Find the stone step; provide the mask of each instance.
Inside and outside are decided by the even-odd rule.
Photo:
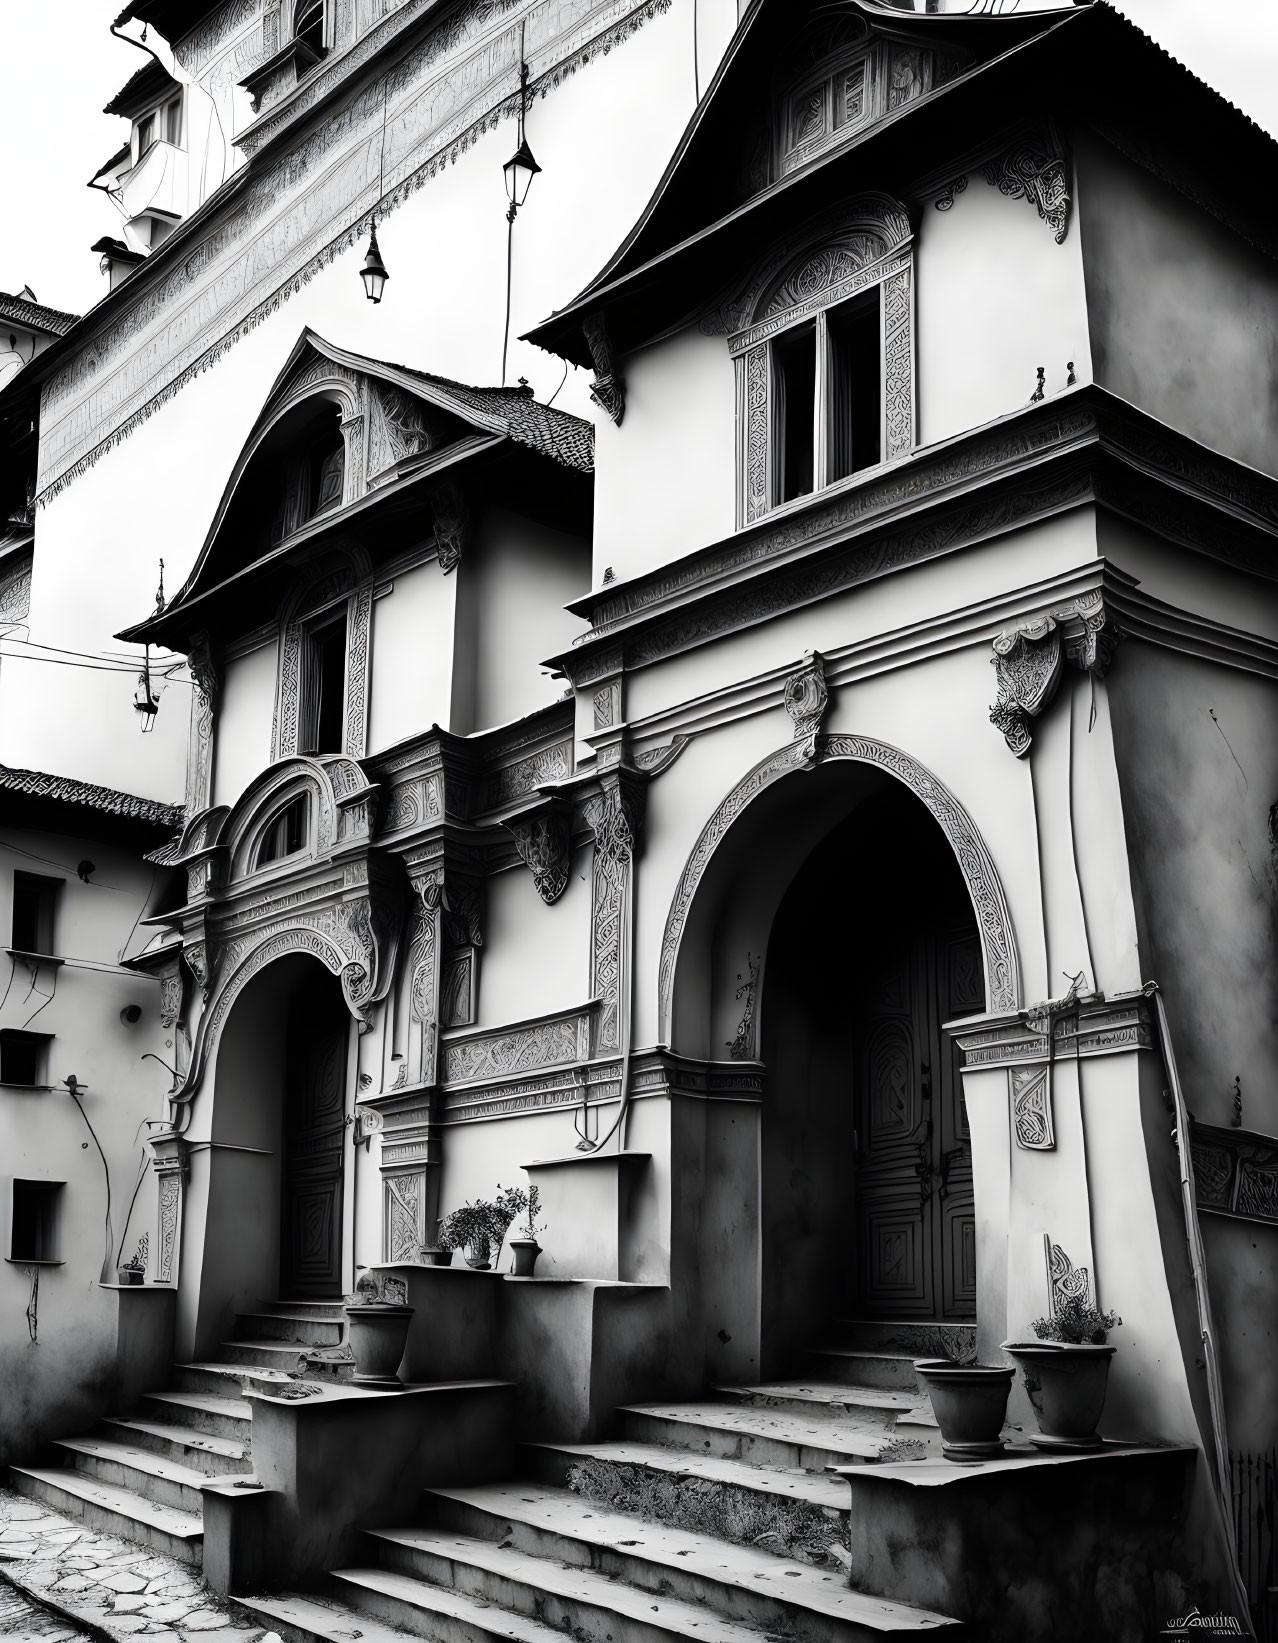
[[[142,1412],[163,1422],[189,1426],[195,1432],[248,1444],[251,1437],[251,1405],[237,1396],[177,1389],[146,1394],[142,1400]]]
[[[846,1643],[849,1639],[937,1628],[948,1623],[948,1617],[852,1592],[842,1569],[826,1570],[750,1547],[609,1511],[564,1491],[517,1482],[467,1488],[431,1489],[423,1497],[424,1510],[437,1526],[431,1530],[378,1530],[366,1537],[379,1546],[381,1563],[440,1583],[441,1561],[453,1566],[492,1571],[491,1554],[514,1560],[513,1575],[523,1563],[524,1577],[535,1583],[543,1570],[566,1566],[575,1575],[586,1571],[648,1594],[707,1609],[736,1624],[788,1629],[817,1643]],[[483,1592],[507,1603],[504,1580],[499,1593]],[[466,1541],[470,1544],[452,1553],[439,1549]]]
[[[316,1593],[283,1592],[275,1594],[228,1598],[229,1607],[234,1615],[277,1634],[286,1643],[351,1643],[354,1638],[363,1643],[405,1643],[410,1634],[395,1626],[379,1623],[362,1610],[355,1611],[345,1603]],[[535,1643],[564,1643],[563,1635],[542,1627],[546,1635],[537,1637]],[[522,1633],[513,1631],[502,1634],[522,1638]],[[499,1612],[480,1606],[485,1614]],[[507,1621],[522,1617],[508,1616]]]
[[[224,1362],[202,1362],[174,1366],[170,1381],[171,1390],[226,1397],[241,1397],[245,1387],[255,1391],[271,1391],[296,1379],[283,1368]],[[291,1362],[295,1367],[299,1357],[298,1349],[294,1349]]]
[[[975,1353],[977,1323],[945,1320],[870,1320],[850,1318],[837,1320],[829,1327],[828,1344],[866,1351],[902,1351],[914,1357],[943,1357],[960,1358]]]
[[[799,1372],[801,1376],[849,1385],[910,1391],[919,1396],[924,1395],[913,1366],[915,1358],[924,1354],[888,1349],[868,1350],[827,1345],[808,1349],[800,1355]]]
[[[345,1324],[344,1298],[338,1297],[327,1301],[281,1299],[267,1304],[261,1309],[265,1311],[332,1320]]]
[[[116,1416],[106,1419],[98,1425],[103,1436],[149,1450],[209,1477],[218,1477],[246,1471],[251,1467],[251,1450],[248,1429],[242,1442],[208,1435],[185,1425],[154,1422],[131,1417]]]
[[[825,1473],[758,1466],[650,1444],[610,1441],[593,1444],[529,1443],[519,1449],[525,1474],[541,1483],[571,1490],[580,1499],[597,1501],[609,1508],[669,1522],[676,1511],[679,1525],[731,1539],[742,1538],[724,1525],[739,1526],[751,1543],[770,1532],[790,1541],[799,1536],[807,1547],[838,1539],[848,1510],[847,1485]],[[771,1538],[765,1544],[774,1551],[777,1545]]]
[[[194,1516],[202,1515],[201,1487],[207,1481],[206,1475],[144,1448],[91,1435],[79,1438],[55,1440],[52,1447],[67,1458],[66,1464],[82,1476],[110,1484],[142,1496],[158,1505],[165,1505]]]
[[[64,1515],[98,1530],[151,1547],[185,1563],[199,1565],[202,1561],[202,1515],[193,1515],[152,1501],[132,1491],[64,1468],[10,1467],[10,1485],[20,1493],[39,1500]]]
[[[798,1379],[737,1386],[720,1385],[713,1388],[715,1395],[735,1403],[760,1408],[786,1409],[806,1415],[853,1419],[868,1426],[881,1427],[889,1431],[900,1417],[908,1414],[919,1405],[919,1395],[906,1390],[823,1381]]]
[[[421,1531],[410,1531],[419,1537],[418,1553],[439,1578],[425,1579],[387,1567],[336,1570],[332,1581],[362,1613],[370,1613],[438,1643],[565,1643],[668,1643],[768,1643],[759,1630],[723,1619],[698,1605],[634,1590],[589,1569],[568,1569],[462,1536],[432,1537]]]
[[[300,1359],[308,1349],[308,1345],[292,1341],[253,1340],[249,1341],[226,1341],[219,1343],[219,1362],[226,1368],[240,1373],[246,1367],[270,1370],[275,1374],[286,1375],[299,1368]]]
[[[665,1445],[725,1459],[737,1459],[755,1464],[821,1471],[825,1466],[875,1462],[891,1436],[882,1429],[839,1420],[729,1404],[681,1403],[622,1407],[622,1437],[640,1442]]]
[[[336,1346],[342,1343],[344,1319],[313,1316],[304,1312],[280,1309],[266,1312],[240,1313],[236,1315],[236,1336],[241,1341],[287,1342],[300,1349],[306,1346]]]

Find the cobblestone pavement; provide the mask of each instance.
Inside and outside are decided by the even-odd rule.
[[[41,1640],[45,1643],[65,1643],[91,1636],[146,1639],[146,1643],[268,1643],[276,1635],[233,1619],[224,1603],[205,1587],[196,1570],[166,1555],[99,1532],[7,1490],[0,1490],[0,1638]],[[25,1593],[55,1603],[71,1617],[65,1620],[27,1603]],[[86,1622],[92,1630],[82,1629],[75,1621]]]

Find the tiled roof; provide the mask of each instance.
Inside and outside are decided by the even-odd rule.
[[[172,865],[180,859],[181,853],[181,833],[175,835],[153,850],[145,854],[143,859],[149,863],[160,865]]]
[[[152,59],[135,72],[103,109],[105,114],[119,114],[129,117],[143,110],[148,103],[159,100],[169,89],[177,87],[178,83],[168,71],[156,60]]]
[[[61,336],[65,334],[78,320],[80,316],[51,308],[7,292],[0,292],[0,318],[8,319],[20,324]]]
[[[0,791],[94,811],[98,814],[171,830],[181,826],[184,815],[183,806],[164,803],[65,777],[0,765]]]
[[[539,402],[523,388],[474,387],[396,364],[391,367],[430,386],[440,397],[452,400],[461,416],[501,426],[510,438],[573,469],[590,473],[594,466],[594,431],[592,423]]]

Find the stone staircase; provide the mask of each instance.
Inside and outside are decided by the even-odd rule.
[[[198,1567],[203,1561],[202,1485],[211,1478],[251,1476],[251,1407],[242,1394],[247,1390],[276,1390],[283,1383],[297,1384],[297,1370],[304,1354],[321,1354],[307,1365],[307,1374],[328,1379],[352,1373],[340,1355],[344,1324],[341,1303],[277,1303],[262,1312],[238,1314],[235,1338],[222,1344],[218,1361],[175,1365],[168,1387],[145,1394],[137,1410],[101,1420],[90,1433],[49,1443],[39,1465],[10,1467],[9,1480],[13,1489],[104,1532],[144,1544]]]
[[[364,1533],[359,1565],[333,1571],[318,1590],[237,1599],[239,1611],[295,1643],[389,1643],[406,1632],[439,1643],[561,1643],[566,1632],[578,1643],[670,1643],[675,1637],[717,1643],[760,1643],[767,1637],[821,1643],[860,1643],[939,1630],[957,1638],[963,1629],[951,1617],[849,1585],[849,1488],[825,1468],[875,1466],[939,1453],[936,1431],[905,1345],[889,1346],[876,1330],[848,1325],[831,1348],[810,1357],[826,1374],[718,1389],[702,1402],[635,1405],[618,1410],[618,1436],[595,1443],[523,1444],[520,1480],[474,1487],[428,1489],[412,1523]]]

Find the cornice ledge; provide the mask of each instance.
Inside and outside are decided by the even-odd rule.
[[[965,1071],[1020,1067],[1156,1047],[1156,1034],[1148,998],[1142,989],[1106,996],[1098,994],[1048,1008],[1044,1004],[1017,1011],[991,1012],[964,1017],[944,1023],[943,1029],[963,1051]]]

